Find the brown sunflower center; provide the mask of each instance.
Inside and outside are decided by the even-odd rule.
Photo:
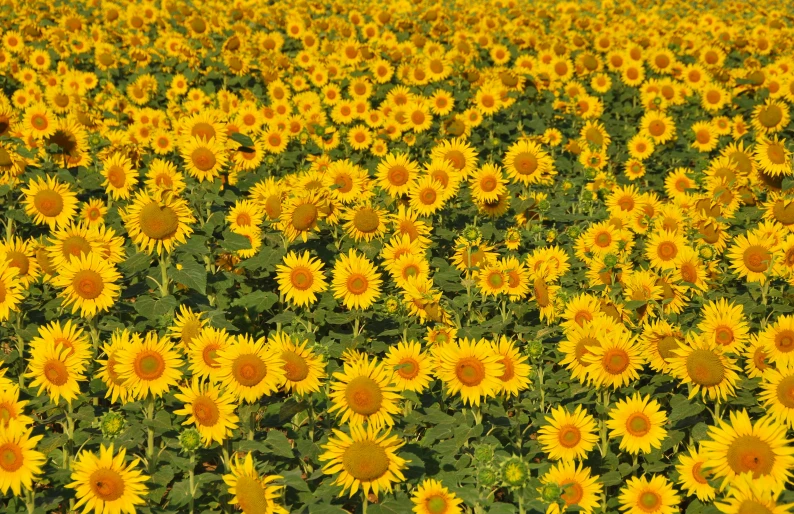
[[[92,300],[100,296],[104,288],[104,283],[100,274],[93,270],[81,270],[75,274],[72,282],[72,286],[76,294],[82,298],[88,300]]]
[[[30,260],[24,253],[14,250],[10,250],[6,253],[6,257],[9,262],[9,266],[14,267],[18,269],[18,273],[23,276],[27,274],[29,270],[30,264]]]
[[[539,277],[534,280],[533,285],[533,290],[535,298],[537,304],[542,308],[549,306],[550,302],[549,291],[547,286],[541,277]]]
[[[151,350],[144,350],[137,355],[133,363],[134,371],[138,378],[145,381],[153,381],[158,379],[163,375],[166,366],[164,358],[159,352]]]
[[[179,219],[175,210],[168,206],[161,206],[156,202],[151,202],[142,208],[139,215],[140,231],[149,238],[159,240],[165,240],[174,236],[178,230],[179,226]]]
[[[784,353],[794,351],[794,330],[785,329],[778,332],[775,336],[775,345],[778,350]]]
[[[216,156],[209,148],[200,147],[193,150],[191,154],[191,159],[195,167],[201,171],[206,172],[213,169],[217,162]]]
[[[784,148],[782,144],[778,143],[769,143],[766,150],[768,159],[774,164],[781,165],[786,163],[786,153]]]
[[[309,368],[305,359],[294,351],[287,350],[282,352],[281,357],[284,362],[284,368],[286,372],[286,379],[292,382],[300,382],[306,379],[309,374]]]
[[[64,204],[63,198],[60,193],[51,189],[42,189],[34,196],[34,206],[38,212],[47,217],[56,217],[63,211]]]
[[[666,128],[664,123],[660,120],[654,120],[650,122],[648,127],[648,131],[652,136],[657,137],[662,136],[665,132]]]
[[[651,429],[650,419],[642,412],[634,412],[626,419],[626,429],[627,433],[635,437],[642,437],[649,433]]]
[[[681,263],[680,272],[683,281],[693,284],[697,282],[698,275],[696,266],[690,262]]]
[[[447,501],[445,497],[439,494],[435,494],[428,497],[425,501],[425,506],[429,514],[446,514],[448,511],[448,506]]]
[[[377,231],[380,224],[380,218],[377,212],[373,208],[365,207],[358,210],[355,214],[353,220],[353,226],[359,231],[368,234]]]
[[[558,438],[561,445],[566,448],[572,448],[577,446],[581,440],[581,432],[578,427],[571,425],[565,425],[560,428]]]
[[[398,364],[400,368],[396,370],[398,375],[402,378],[406,380],[410,380],[414,378],[419,374],[420,368],[419,364],[414,358],[408,357],[402,359]]]
[[[772,104],[761,108],[758,114],[758,122],[767,129],[776,127],[780,124],[783,118],[783,110],[777,105]]]
[[[401,186],[407,183],[409,179],[409,172],[404,166],[400,165],[393,165],[388,171],[387,175],[387,179],[390,184],[394,186]]]
[[[771,255],[767,248],[759,245],[751,245],[743,252],[743,261],[745,266],[751,271],[757,273],[764,273],[768,268]]]
[[[794,409],[794,376],[790,375],[783,378],[778,384],[776,390],[778,400],[782,405],[788,409]]]
[[[533,153],[527,152],[520,152],[514,159],[513,164],[518,173],[522,175],[532,175],[537,169],[539,164],[537,157]]]
[[[269,504],[262,484],[257,480],[245,475],[241,475],[237,479],[235,491],[240,509],[245,513],[266,513],[272,510]]]
[[[319,212],[316,206],[312,203],[300,204],[293,210],[291,223],[294,230],[302,231],[309,230],[314,224],[318,217]]]
[[[267,375],[267,365],[257,355],[251,354],[242,354],[235,359],[232,364],[232,375],[239,384],[246,387],[253,387],[260,383]]]
[[[584,495],[584,489],[578,482],[570,481],[571,482],[566,482],[561,485],[563,492],[561,493],[561,497],[567,506],[578,505]]]
[[[107,177],[108,181],[113,187],[117,188],[121,188],[125,185],[126,181],[126,174],[125,170],[121,167],[116,165],[112,165],[106,172]]]
[[[376,413],[380,410],[383,399],[383,394],[381,389],[377,382],[371,378],[363,376],[359,376],[352,379],[348,384],[345,390],[345,396],[350,409],[356,413],[365,416],[369,416]]]
[[[213,399],[207,396],[201,395],[195,398],[192,404],[192,412],[199,425],[211,427],[217,424],[220,418],[220,413],[217,405]]]
[[[734,335],[732,330],[729,326],[721,325],[715,328],[714,337],[716,342],[722,345],[730,345],[735,340]]]
[[[354,273],[348,277],[346,285],[349,292],[355,295],[361,295],[365,293],[368,289],[369,282],[366,276],[359,273]]]
[[[434,204],[438,196],[436,192],[433,188],[426,188],[421,191],[419,195],[419,199],[422,204],[430,206]]]
[[[50,359],[43,365],[43,374],[50,383],[56,386],[61,386],[67,383],[69,376],[68,370],[65,364],[61,361],[57,359]]]
[[[599,232],[594,239],[595,245],[603,248],[607,247],[611,244],[612,240],[611,235],[607,232]]]
[[[630,363],[629,357],[625,350],[619,348],[615,348],[606,351],[603,356],[602,360],[602,364],[605,371],[612,375],[619,375],[627,369]]]
[[[515,374],[514,362],[510,358],[506,357],[499,361],[504,367],[504,371],[500,378],[503,382],[507,382],[514,378]]]
[[[755,479],[768,474],[772,471],[776,458],[773,450],[768,443],[753,435],[744,435],[735,439],[730,445],[727,451],[727,460],[730,467],[736,474],[748,472],[752,472]]]
[[[497,188],[498,184],[496,177],[492,176],[484,176],[480,181],[480,188],[485,192],[492,192]]]
[[[496,270],[488,274],[487,278],[487,282],[489,286],[495,289],[499,289],[503,287],[505,283],[504,277],[501,271]]]
[[[345,471],[355,479],[364,482],[368,482],[376,480],[381,477],[388,471],[390,463],[389,458],[384,449],[379,445],[372,441],[355,441],[344,452],[342,456],[342,461]]]
[[[673,242],[669,241],[665,241],[658,245],[657,253],[660,259],[664,261],[669,261],[675,258],[678,252],[677,247]]]
[[[220,366],[217,362],[217,350],[221,347],[217,344],[213,343],[205,346],[202,350],[202,357],[204,364],[212,368],[217,368]]]
[[[314,281],[312,273],[310,269],[303,267],[299,267],[292,270],[290,275],[291,285],[299,290],[304,291],[310,288]]]
[[[485,377],[485,367],[483,363],[475,357],[466,357],[460,360],[459,360],[456,366],[456,376],[460,382],[469,387],[475,387],[481,383]]]
[[[690,378],[694,383],[704,387],[712,387],[722,383],[725,377],[725,368],[720,358],[713,351],[706,349],[696,349],[687,357],[686,364],[687,372]]]
[[[5,472],[12,473],[16,472],[24,463],[24,459],[21,447],[17,444],[12,442],[8,442],[0,446],[0,466]]]
[[[786,226],[794,224],[794,202],[787,202],[783,200],[779,200],[775,202],[772,210],[775,218],[777,221]]]
[[[643,511],[648,512],[656,512],[661,506],[661,496],[657,492],[653,491],[643,491],[640,495],[638,505]]]

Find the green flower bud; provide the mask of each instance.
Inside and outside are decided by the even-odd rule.
[[[125,418],[120,412],[109,411],[101,418],[100,427],[104,437],[110,439],[111,439],[117,436],[124,430],[125,424]]]
[[[544,199],[539,202],[538,203],[538,209],[540,212],[544,212],[548,211],[550,207],[550,203],[549,201]]]
[[[474,459],[478,461],[485,462],[489,462],[493,459],[494,455],[494,448],[490,445],[486,444],[482,444],[476,446],[474,450]]]
[[[558,501],[562,493],[561,489],[558,484],[554,483],[550,483],[543,486],[540,492],[542,500],[547,503],[554,503]]]
[[[484,487],[492,487],[496,485],[499,478],[497,473],[491,468],[483,468],[478,471],[477,478],[480,484]]]
[[[179,439],[180,444],[183,450],[187,452],[192,452],[198,449],[201,445],[201,437],[199,432],[194,428],[190,428],[185,430],[180,434]]]
[[[533,340],[528,342],[527,346],[527,350],[530,356],[535,359],[541,356],[544,352],[544,348],[543,343],[537,340]]]
[[[593,195],[592,191],[588,190],[584,190],[581,194],[581,199],[584,201],[592,201],[593,199]]]
[[[704,245],[699,248],[699,254],[702,259],[706,260],[710,260],[714,257],[715,253],[713,247],[708,245]]]
[[[618,257],[616,255],[609,253],[611,254],[607,254],[604,258],[604,263],[605,267],[609,269],[613,268],[617,265],[618,261]]]
[[[482,233],[478,227],[472,226],[466,226],[463,231],[462,235],[464,239],[470,242],[474,242],[478,240],[482,237]]]
[[[576,238],[581,234],[581,230],[578,226],[572,225],[567,229],[567,234],[572,238]]]
[[[502,466],[502,479],[505,484],[510,487],[523,487],[526,483],[529,477],[529,469],[526,463],[519,457],[511,457],[504,462]]]

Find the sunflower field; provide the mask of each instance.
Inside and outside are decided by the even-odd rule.
[[[0,511],[4,513],[375,514],[779,514],[794,513],[794,163],[794,7],[788,2],[709,1],[329,0],[0,0],[0,357]]]

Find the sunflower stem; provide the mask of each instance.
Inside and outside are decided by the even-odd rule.
[[[14,325],[17,342],[17,349],[20,361],[26,362],[24,354],[25,348],[25,343],[24,338],[20,335],[23,312],[19,311],[14,314]],[[24,369],[19,374],[18,378],[20,390],[24,389],[25,376]]]
[[[63,454],[63,469],[71,469],[71,456],[73,448],[73,444],[74,422],[72,416],[73,411],[71,403],[68,403],[64,411],[65,419],[62,428],[67,436],[67,440],[62,448]]]
[[[362,490],[363,503],[362,504],[362,514],[366,514],[367,513],[368,503],[367,493]]]
[[[160,257],[161,279],[160,286],[161,297],[164,297],[168,295],[169,278],[168,275],[168,259],[167,254]]]
[[[35,490],[32,484],[30,489],[26,490],[25,499],[28,514],[33,514],[35,510]]]
[[[149,473],[153,473],[155,469],[154,432],[154,428],[150,425],[154,418],[155,400],[154,396],[150,393],[147,398],[147,409],[146,418],[151,422],[147,427],[147,450],[146,454],[148,463]]]
[[[94,314],[89,320],[89,329],[93,345],[93,360],[97,359],[99,355],[99,341],[98,318],[98,314]],[[99,398],[95,395],[92,399],[92,404],[97,407],[99,403]]]
[[[249,416],[250,430],[249,429],[248,439],[252,441],[254,440],[254,436],[256,428],[256,410],[252,409]]]
[[[195,455],[195,451],[191,451],[190,454],[189,479],[190,495],[189,506],[189,510],[190,514],[194,514],[195,485],[194,474],[195,463],[196,461]]]
[[[311,397],[309,397],[308,402],[308,411],[309,433],[309,437],[310,441],[314,442],[315,430],[315,426],[314,405]]]

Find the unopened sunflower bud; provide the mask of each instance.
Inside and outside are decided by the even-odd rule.
[[[519,457],[511,457],[502,464],[502,480],[507,486],[517,488],[525,485],[529,477],[529,469],[526,463]]]
[[[187,452],[192,452],[198,449],[201,445],[201,437],[199,432],[194,428],[190,428],[185,430],[180,434],[179,439],[180,444],[183,450]]]
[[[100,427],[104,437],[109,439],[117,436],[124,430],[125,422],[124,416],[120,413],[112,411],[108,411],[102,418],[100,423]]]

